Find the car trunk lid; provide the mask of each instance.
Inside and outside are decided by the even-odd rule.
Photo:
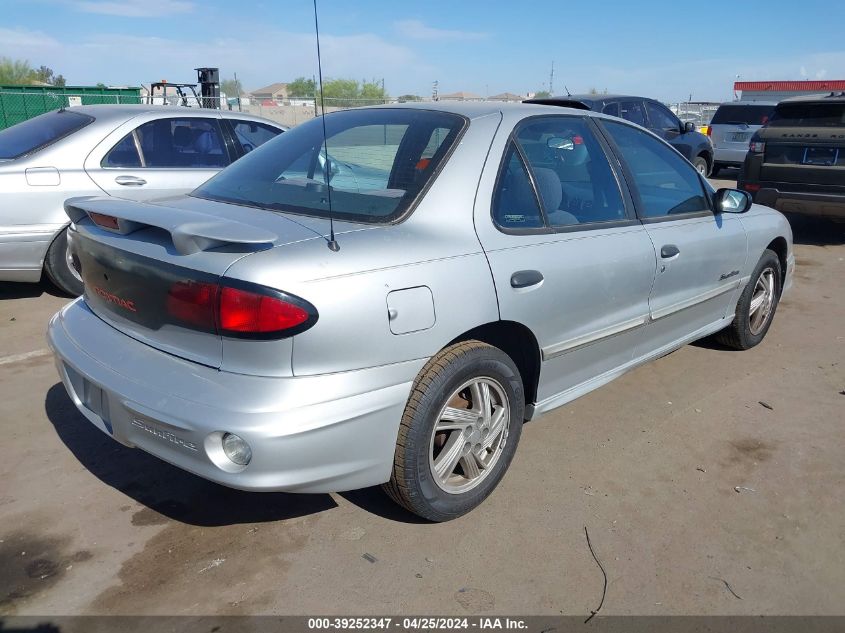
[[[760,179],[765,181],[791,183],[825,185],[842,185],[845,180],[845,129],[769,128],[762,139],[766,142],[763,162],[761,166]]]
[[[95,314],[115,328],[140,341],[169,353],[213,367],[221,367],[222,342],[211,306],[214,297],[203,297],[202,293],[215,292],[227,269],[240,259],[277,246],[321,237],[318,231],[277,214],[245,207],[185,197],[152,204],[110,199],[67,200],[65,208],[74,225],[72,234],[73,249],[85,283],[84,298]]]

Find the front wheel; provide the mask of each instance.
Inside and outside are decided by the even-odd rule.
[[[65,293],[72,296],[80,296],[83,291],[83,283],[80,273],[76,270],[73,259],[75,256],[72,251],[68,228],[64,228],[57,236],[49,248],[45,260],[45,272],[52,283]]]
[[[413,513],[432,521],[447,521],[458,517],[479,506],[498,484],[510,464],[520,437],[524,416],[524,392],[520,373],[509,356],[497,348],[478,341],[465,341],[446,348],[426,364],[416,381],[401,422],[391,478],[383,487],[392,499]]]
[[[737,304],[734,321],[727,328],[716,334],[716,340],[729,347],[740,350],[746,350],[759,344],[765,336],[772,322],[780,298],[782,281],[780,260],[774,252],[767,249],[763,254],[754,271],[749,282],[740,296]]]
[[[708,163],[706,159],[702,156],[698,156],[693,159],[692,164],[695,168],[702,176],[707,177],[708,175]]]

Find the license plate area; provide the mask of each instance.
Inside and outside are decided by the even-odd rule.
[[[750,134],[746,132],[734,132],[729,134],[728,142],[745,142],[749,140]]]
[[[804,150],[802,164],[806,165],[827,166],[832,166],[837,163],[839,156],[839,148],[819,148],[809,147]]]

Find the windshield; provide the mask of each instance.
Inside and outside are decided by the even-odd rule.
[[[770,127],[845,127],[845,101],[826,103],[793,103],[779,105],[772,116],[770,123]]]
[[[325,117],[328,151],[323,140],[323,123],[320,117],[300,125],[255,149],[193,192],[192,196],[273,210],[328,218],[330,198],[333,218],[351,221],[382,223],[394,221],[409,209],[422,191],[430,184],[464,127],[466,119],[455,114],[417,109],[398,109],[376,108],[336,112]]]
[[[774,105],[752,105],[746,104],[738,105],[723,105],[718,108],[711,121],[711,125],[716,124],[736,124],[759,125],[765,125],[770,117],[774,109]]]
[[[0,132],[0,160],[15,159],[43,148],[93,122],[95,118],[65,109],[47,113],[17,124]]]

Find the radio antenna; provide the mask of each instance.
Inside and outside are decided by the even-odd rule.
[[[326,151],[325,164],[323,170],[327,193],[327,197],[330,226],[330,236],[327,244],[329,249],[334,252],[339,251],[340,247],[335,238],[334,228],[330,180],[330,162],[328,150],[327,135],[325,119],[325,110],[320,47],[318,19],[317,4],[317,0],[313,0],[317,48],[318,68],[321,114],[325,153]]]

